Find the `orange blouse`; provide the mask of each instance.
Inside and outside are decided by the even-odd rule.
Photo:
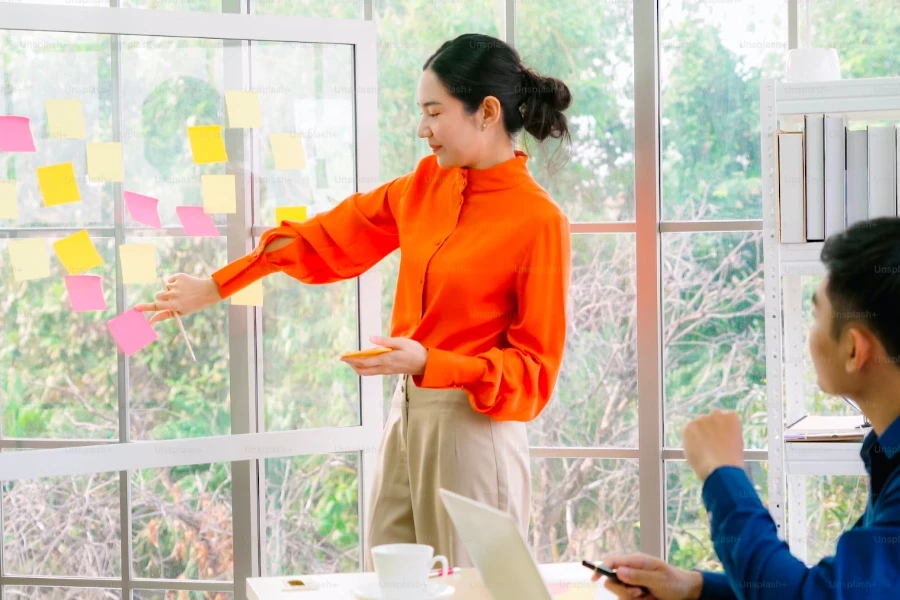
[[[571,243],[568,219],[543,188],[528,174],[526,154],[516,151],[516,157],[488,169],[440,168],[433,154],[421,160],[414,171],[368,192],[353,194],[332,209],[299,223],[286,221],[264,233],[256,250],[212,274],[224,299],[271,272],[282,271],[306,284],[323,284],[360,276],[397,248],[402,250],[390,336],[414,338],[429,350],[424,374],[413,379],[422,388],[461,388],[467,392],[473,409],[497,420],[529,421],[538,416],[551,397],[562,361],[566,332],[566,307],[571,264]],[[264,253],[267,242],[282,235],[296,239],[278,250]]]

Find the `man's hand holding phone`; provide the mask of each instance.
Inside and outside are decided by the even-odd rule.
[[[606,577],[604,586],[622,599],[638,598],[645,600],[698,600],[702,587],[702,575],[698,572],[676,568],[657,558],[644,554],[613,555],[605,558],[602,565],[596,565],[583,560],[583,564],[594,571],[593,581]]]

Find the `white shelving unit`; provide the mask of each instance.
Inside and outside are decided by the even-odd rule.
[[[837,443],[783,442],[783,425],[797,420],[804,415],[804,356],[806,352],[802,313],[801,276],[825,275],[819,258],[823,243],[780,244],[778,209],[778,170],[776,149],[778,128],[794,130],[805,114],[843,114],[849,121],[862,120],[900,119],[900,77],[802,83],[786,83],[769,79],[761,81],[761,160],[765,275],[765,296],[769,463],[769,507],[782,539],[787,539],[795,556],[807,560],[806,504],[806,477],[813,475],[840,475],[859,476],[865,473],[859,454],[860,443]],[[790,521],[785,528],[786,506]]]

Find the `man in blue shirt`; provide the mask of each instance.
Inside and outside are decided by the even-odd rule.
[[[821,257],[828,274],[813,297],[814,322],[809,337],[809,347],[822,391],[854,400],[873,426],[859,453],[869,475],[870,492],[867,507],[857,523],[839,538],[835,554],[810,568],[790,554],[788,546],[777,537],[775,524],[743,469],[743,444],[741,426],[736,414],[717,411],[687,424],[682,437],[687,461],[703,483],[702,498],[710,517],[713,546],[724,568],[725,574],[683,570],[644,554],[612,556],[604,561],[628,587],[607,580],[606,587],[624,598],[656,598],[660,600],[717,599],[799,599],[900,598],[900,218],[882,218],[859,223],[825,241]],[[649,594],[634,586],[646,586]]]

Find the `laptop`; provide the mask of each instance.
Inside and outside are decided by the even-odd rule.
[[[512,515],[495,508],[441,488],[439,493],[471,559],[494,600],[552,600],[552,596],[543,578]]]

